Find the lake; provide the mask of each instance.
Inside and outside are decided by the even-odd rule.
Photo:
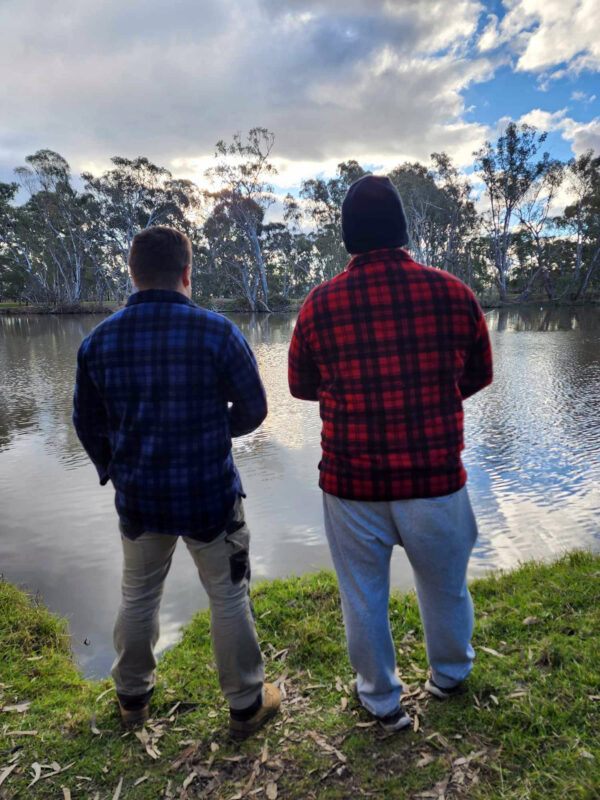
[[[495,361],[495,384],[465,403],[468,486],[481,533],[469,568],[472,577],[532,558],[547,559],[578,546],[600,550],[600,308],[495,310],[487,313]],[[93,315],[0,317],[0,571],[5,579],[38,593],[46,605],[69,619],[76,655],[87,675],[107,676],[112,659],[112,628],[119,600],[121,553],[112,488],[98,486],[97,475],[79,444],[70,421],[76,351],[81,340],[103,317]],[[318,405],[292,399],[287,390],[287,350],[296,315],[231,315],[253,347],[268,394],[270,414],[259,430],[233,443],[235,456],[247,494],[246,513],[252,534],[253,580],[298,574],[331,566],[323,529],[317,469],[320,453]],[[175,642],[181,625],[207,601],[185,547],[177,548],[161,608],[161,649]],[[392,559],[392,585],[406,590],[412,585],[411,571],[401,550]]]

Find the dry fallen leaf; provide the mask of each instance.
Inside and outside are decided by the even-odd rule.
[[[539,623],[539,618],[534,616],[529,616],[524,619],[522,624],[526,626],[529,626],[534,625]]]
[[[181,752],[177,759],[172,762],[171,767],[176,770],[181,766],[183,762],[190,758],[197,750],[199,745],[197,741],[192,740],[190,744],[185,750]]]
[[[38,736],[38,730],[16,730],[14,731],[9,731],[4,735],[11,736]]]
[[[100,700],[110,693],[116,691],[115,687],[110,687],[104,691],[97,697],[95,701],[96,703],[100,702]]]
[[[181,701],[177,701],[172,707],[165,715],[166,718],[168,718],[178,709],[181,704]]]
[[[289,674],[289,669],[286,667],[284,671],[282,672],[280,676],[273,681],[274,685],[279,687],[287,678]]]
[[[45,780],[49,778],[53,777],[62,772],[64,772],[71,768],[76,762],[71,762],[67,765],[65,767],[61,767],[55,760],[51,765],[41,765],[42,769],[51,769],[51,771],[41,777],[40,780]]]
[[[348,701],[347,697],[342,697],[340,703],[342,711],[345,711],[348,706]]]
[[[486,646],[479,646],[479,649],[489,654],[500,658],[504,658],[505,656],[494,649]]]
[[[308,734],[322,750],[329,753],[333,753],[338,759],[341,763],[346,763],[347,757],[340,751],[326,741],[323,737],[318,735],[315,731],[309,731]]]
[[[136,780],[133,785],[134,787],[139,785],[143,782],[147,780],[149,777],[149,773],[145,773],[144,775]]]
[[[266,797],[270,800],[276,800],[278,795],[278,791],[277,784],[271,781],[266,784]]]
[[[265,741],[264,745],[262,750],[260,759],[262,764],[266,763],[268,759],[269,753],[268,742]]]
[[[431,754],[424,754],[416,763],[416,767],[421,768],[430,764],[436,761],[436,757]]]
[[[435,739],[442,747],[448,749],[449,745],[448,741],[438,732],[434,732],[425,738],[428,741]]]
[[[436,784],[431,790],[425,791],[421,793],[416,795],[416,797],[421,798],[435,798],[435,800],[445,800],[447,785],[448,787],[449,779],[447,778]]]
[[[41,766],[38,762],[34,762],[31,766],[34,774],[31,782],[30,783],[28,788],[34,785],[40,779],[42,771]]]
[[[0,709],[3,712],[8,712],[25,713],[29,708],[31,704],[31,701],[23,701],[23,702],[16,704],[4,706]]]
[[[101,735],[101,731],[96,727],[96,712],[94,711],[92,715],[91,722],[91,732],[95,735]]]
[[[113,795],[112,800],[119,800],[123,783],[123,777],[121,777],[116,787],[115,791]]]
[[[186,790],[196,777],[196,775],[195,771],[191,771],[188,775],[183,782],[182,787],[183,790]]]
[[[212,753],[216,753],[219,749],[219,747],[218,743],[214,742],[212,742],[210,746],[211,751]]]
[[[62,786],[64,787],[61,787],[63,794],[63,800],[71,800],[71,794],[70,790],[66,787]]]
[[[5,768],[0,774],[0,787],[12,772],[18,766],[18,762],[16,762],[10,766]]]

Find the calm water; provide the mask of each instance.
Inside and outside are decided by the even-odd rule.
[[[548,558],[571,547],[600,547],[600,309],[492,312],[487,315],[495,355],[496,383],[466,403],[466,459],[472,501],[479,521],[480,537],[471,565],[472,576],[530,558]],[[6,579],[39,593],[50,608],[69,618],[76,652],[87,674],[106,676],[112,659],[111,630],[119,599],[120,543],[110,486],[101,488],[69,422],[76,350],[81,340],[102,317],[86,316],[63,317],[0,317],[0,571]],[[267,390],[271,412],[260,430],[234,443],[235,455],[248,496],[246,509],[253,536],[253,574],[255,579],[293,574],[331,566],[323,531],[317,475],[320,423],[316,405],[291,399],[286,388],[286,354],[296,316],[234,316],[254,349]],[[207,602],[184,547],[177,550],[162,606],[160,648],[175,641],[180,625]],[[392,569],[394,586],[409,588],[411,574],[402,552],[395,554]]]

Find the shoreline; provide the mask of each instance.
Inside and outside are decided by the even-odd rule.
[[[0,316],[68,316],[78,314],[101,314],[110,315],[122,308],[124,304],[120,304],[116,303],[90,303],[69,305],[51,306],[42,304],[30,305],[8,304],[0,305]],[[514,301],[503,302],[499,300],[483,299],[478,299],[483,310],[541,308],[546,309],[600,307],[600,300],[594,299],[575,301],[555,301],[540,299],[531,299],[522,302]],[[235,301],[224,298],[212,300],[206,305],[199,297],[197,304],[212,311],[223,314],[232,313],[258,314],[262,315],[275,314],[297,313],[302,305],[303,300],[294,300],[287,306],[283,308],[278,307],[268,311],[261,309],[252,312],[242,305],[238,305]]]
[[[470,584],[476,608],[475,667],[464,694],[444,704],[421,691],[427,665],[415,593],[392,593],[390,617],[405,692],[403,702],[415,722],[412,730],[390,736],[384,733],[354,699],[335,578],[328,572],[259,583],[251,590],[268,679],[279,681],[284,697],[282,713],[256,736],[239,745],[226,736],[227,709],[218,687],[211,649],[208,612],[198,612],[183,629],[183,638],[160,658],[151,720],[142,731],[122,734],[111,681],[84,679],[71,658],[67,623],[11,584],[0,582],[0,700],[3,722],[0,732],[0,799],[58,797],[141,800],[211,798],[282,798],[300,800],[355,797],[466,798],[493,800],[516,797],[595,800],[600,779],[600,681],[597,668],[598,631],[600,622],[600,555],[575,551],[550,564],[530,562],[510,572],[493,573]]]

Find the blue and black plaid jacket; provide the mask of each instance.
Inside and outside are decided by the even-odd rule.
[[[201,308],[176,291],[148,290],[131,295],[126,306],[96,327],[79,347],[73,420],[79,438],[96,467],[103,486],[110,478],[116,490],[116,505],[124,535],[134,538],[144,531],[183,535],[209,541],[222,531],[238,495],[244,494],[231,452],[231,437],[245,435],[260,425],[267,413],[266,397],[252,352],[237,327],[224,317]]]

